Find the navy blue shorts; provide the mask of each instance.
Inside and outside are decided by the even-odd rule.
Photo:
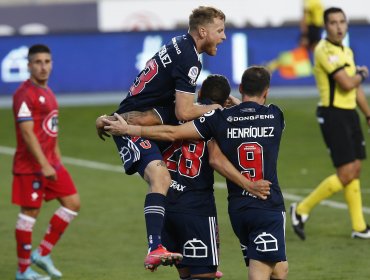
[[[153,141],[138,137],[122,136],[124,137],[112,136],[115,142],[126,173],[126,174],[130,175],[138,172],[143,178],[145,169],[150,162],[156,160],[164,160],[157,146]]]
[[[191,274],[211,273],[216,272],[219,261],[219,239],[217,217],[199,216],[192,214],[177,213],[166,211],[163,231],[162,234],[162,244],[170,251],[181,252],[183,255],[183,259],[177,267],[189,267]]]
[[[242,251],[247,266],[250,259],[266,262],[275,262],[286,261],[285,230],[286,216],[285,212],[265,210],[265,209],[250,208],[246,210],[238,212],[229,213],[231,223],[235,233],[239,239]]]

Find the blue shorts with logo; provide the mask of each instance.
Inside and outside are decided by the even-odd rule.
[[[130,175],[138,172],[143,178],[145,169],[150,162],[156,160],[163,160],[161,153],[157,146],[153,141],[145,139],[140,137],[121,136],[112,136],[116,144],[120,158],[121,158],[126,174]]]
[[[248,266],[250,259],[267,262],[275,262],[286,261],[285,231],[286,215],[285,211],[272,211],[264,209],[250,208],[242,211],[229,213],[231,223],[235,233],[239,239],[243,255],[247,266]]]
[[[183,253],[183,259],[180,264],[176,265],[178,267],[188,267],[191,274],[199,274],[216,272],[219,261],[219,241],[217,217],[199,216],[192,214],[178,213],[166,211],[164,223],[164,227],[162,233],[162,244],[170,251]]]

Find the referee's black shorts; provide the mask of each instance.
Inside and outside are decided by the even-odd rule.
[[[357,159],[361,160],[366,158],[366,154],[364,137],[361,128],[359,116],[355,109],[351,110],[332,107],[317,107],[317,117],[324,140],[329,150],[334,166],[339,167],[343,165],[354,161]]]

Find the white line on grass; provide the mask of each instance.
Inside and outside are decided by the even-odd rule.
[[[68,157],[63,156],[62,159],[63,163],[65,163],[76,166],[106,171],[116,172],[123,173],[123,167],[121,166],[103,163],[87,160],[85,160]],[[347,209],[347,205],[345,203],[337,202],[329,200],[324,200],[319,204],[333,208],[340,209]],[[10,147],[0,146],[0,154],[8,155],[13,156],[16,149]],[[284,193],[284,199],[292,201],[299,201],[303,199],[303,197],[298,195],[288,193]],[[215,182],[214,186],[217,188],[226,188],[226,184],[222,182]],[[363,209],[364,213],[370,214],[370,208],[364,206]]]

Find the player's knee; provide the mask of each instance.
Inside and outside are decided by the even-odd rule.
[[[349,184],[352,180],[359,178],[361,170],[361,165],[360,161],[355,161],[340,167],[337,169],[337,173],[338,177],[343,185],[345,186]]]
[[[164,174],[161,176],[156,176],[157,178],[150,180],[150,182],[149,184],[152,192],[157,192],[166,195],[169,188],[171,184],[171,178],[169,174]]]
[[[23,214],[27,216],[31,217],[35,219],[37,219],[38,216],[40,212],[40,208],[35,208],[21,207],[21,214]]]
[[[287,279],[288,273],[288,263],[286,262],[279,262],[275,267],[270,278],[272,280],[283,280]]]
[[[343,185],[344,186],[348,185],[352,180],[356,178],[353,173],[345,172],[347,173],[343,173],[338,176],[340,180]]]
[[[79,212],[81,207],[81,205],[80,198],[78,194],[73,194],[75,195],[68,196],[60,199],[60,202],[62,206],[74,212]]]
[[[347,168],[349,169],[344,169],[342,170],[338,173],[338,177],[343,185],[344,186],[348,185],[351,181],[357,178],[356,175],[355,169],[353,168]]]

